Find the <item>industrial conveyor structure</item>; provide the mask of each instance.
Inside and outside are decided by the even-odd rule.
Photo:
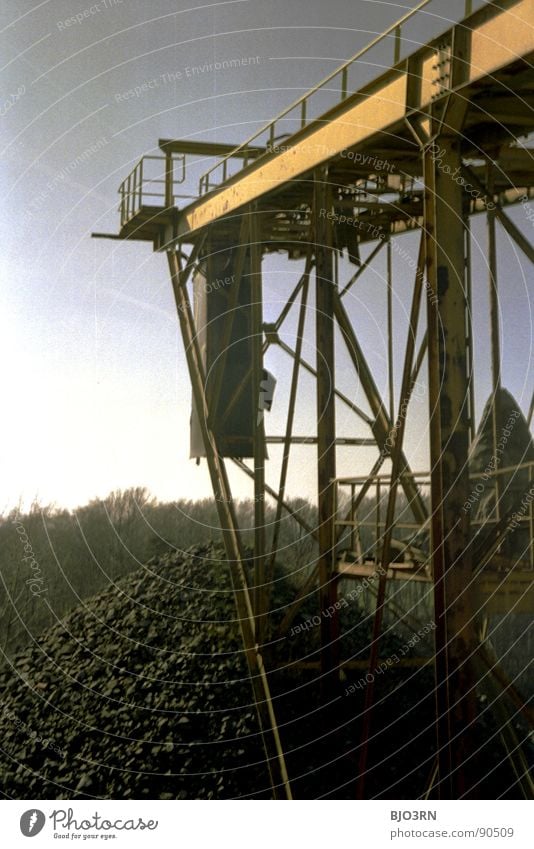
[[[529,432],[534,406],[515,414],[527,441],[509,464],[473,462],[475,450],[499,458],[499,439],[508,419],[510,397],[501,383],[496,231],[502,227],[527,265],[534,261],[534,248],[508,214],[507,208],[534,199],[534,156],[528,142],[534,126],[534,0],[500,0],[485,5],[403,59],[402,27],[416,14],[425,14],[426,0],[242,145],[160,139],[161,156],[143,158],[120,187],[120,232],[111,238],[147,241],[167,258],[193,393],[192,456],[206,457],[231,570],[240,624],[275,798],[292,798],[269,685],[270,597],[282,521],[295,521],[317,546],[314,564],[276,634],[289,630],[303,599],[316,592],[319,610],[336,611],[340,581],[369,579],[375,595],[373,637],[365,667],[371,674],[379,663],[389,580],[425,582],[433,592],[437,754],[427,792],[445,798],[476,797],[476,782],[470,771],[470,727],[477,709],[476,687],[498,688],[503,706],[502,733],[522,796],[534,798],[527,759],[506,716],[519,712],[531,723],[533,716],[484,643],[486,613],[534,612],[533,492],[534,452]],[[486,321],[491,344],[492,392],[481,427],[476,427],[470,232],[472,216],[479,214],[487,219],[489,311]],[[388,274],[375,277],[387,304],[384,326],[388,375],[383,398],[354,322],[352,294],[359,283],[385,255]],[[275,251],[302,263],[303,271],[274,322],[264,320],[262,258]],[[408,232],[420,242],[410,271],[413,279],[402,362],[394,346],[394,278],[392,258]],[[305,444],[317,476],[317,523],[314,527],[290,506],[288,474],[292,446]],[[406,422],[419,378],[427,369],[426,425],[430,450],[424,472],[411,468],[404,441]],[[338,613],[320,617],[320,660],[317,665],[325,700],[336,698],[342,665]],[[253,481],[254,529],[253,573],[247,563],[227,470],[231,462]],[[266,432],[274,382],[264,367],[264,355],[274,347],[284,352],[290,365],[285,426],[278,435]],[[373,683],[366,687],[355,790],[364,799],[375,697]],[[386,38],[394,42],[394,64],[363,87],[358,84],[359,61]],[[295,434],[295,408],[303,374],[315,387],[316,422],[307,435]],[[197,198],[180,207],[178,195],[189,157],[205,157],[212,165],[201,177]],[[366,547],[361,506],[369,496],[376,499],[374,542]],[[341,407],[349,411],[367,435],[340,435],[335,419]],[[340,358],[353,369],[354,395],[338,386]],[[265,482],[270,457],[279,457],[279,486]],[[268,547],[265,523],[266,498],[277,507]],[[352,452],[354,474],[341,476],[339,452]],[[373,448],[375,460],[366,475],[358,458]],[[484,496],[464,507],[482,480]],[[353,274],[341,280],[342,260]],[[288,342],[288,316],[295,344]],[[356,387],[366,405],[357,404]]]

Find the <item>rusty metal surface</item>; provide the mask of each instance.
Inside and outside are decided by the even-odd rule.
[[[319,611],[335,609],[340,576],[354,580],[375,578],[377,601],[370,657],[362,662],[372,674],[379,659],[387,581],[399,579],[434,584],[437,764],[431,785],[443,798],[469,797],[477,783],[463,766],[472,754],[468,732],[475,717],[480,633],[478,614],[509,609],[532,610],[533,572],[513,570],[503,554],[509,516],[498,514],[483,540],[474,542],[469,511],[462,509],[471,491],[468,450],[475,434],[469,239],[469,217],[495,203],[488,220],[492,323],[493,386],[500,386],[495,226],[498,221],[531,262],[534,251],[528,239],[503,211],[505,206],[534,196],[534,159],[531,152],[511,149],[504,124],[513,118],[514,133],[532,130],[534,76],[524,60],[534,53],[534,0],[503,0],[472,15],[469,28],[459,25],[412,56],[295,134],[280,152],[199,144],[195,152],[230,154],[244,159],[242,171],[183,210],[142,207],[123,224],[121,237],[152,240],[156,250],[166,250],[212,483],[233,571],[234,587],[274,791],[279,797],[291,797],[260,644],[269,632],[269,598],[281,518],[286,512],[316,544],[315,562],[286,611],[276,636],[284,635],[308,594],[315,592]],[[344,297],[379,254],[384,241],[393,235],[418,230],[422,234],[403,369],[399,407],[410,399],[411,389],[426,359],[428,366],[430,455],[427,473],[413,473],[403,447],[404,415],[394,422],[393,333],[391,243],[388,248],[388,409],[383,402]],[[213,396],[205,391],[205,365],[175,244],[194,243],[191,265],[199,257],[206,232],[210,238],[235,247],[236,280],[228,301],[229,315],[216,346],[222,350]],[[216,430],[241,403],[252,404],[253,431],[247,456],[254,457],[251,469],[236,451],[231,460],[254,481],[255,588],[252,602],[243,565],[243,546]],[[292,376],[284,434],[266,436],[258,401],[264,354],[273,345],[291,359]],[[305,270],[274,323],[262,322],[261,255],[275,249],[305,261]],[[249,359],[225,404],[219,405],[220,379],[232,330],[242,277],[250,277],[251,331],[254,341]],[[308,442],[316,452],[318,521],[314,528],[293,510],[286,497],[290,446]],[[337,560],[337,547],[345,532],[357,540],[357,507],[373,486],[388,495],[385,522],[376,510],[376,539],[373,559],[366,559],[360,547],[353,562]],[[335,697],[343,664],[339,649],[339,622],[336,614],[320,618],[320,666],[324,701]],[[414,515],[413,530],[431,532],[428,554],[411,563],[399,556],[395,510],[398,487],[402,488]],[[379,455],[366,480],[336,478],[337,445],[353,449],[375,443]],[[313,376],[316,393],[317,434],[304,437],[292,433],[301,373]],[[364,391],[371,415],[336,386],[335,334],[339,334]],[[336,425],[336,401],[351,410],[369,428],[370,438],[339,436]],[[347,150],[391,157],[395,173],[384,175],[347,163]],[[284,449],[278,491],[265,482],[265,445],[278,443]],[[373,703],[373,686],[367,688],[358,795],[363,798]],[[302,355],[306,316],[314,311],[316,363],[308,362]],[[336,255],[344,251],[357,268],[344,287],[338,286]],[[277,502],[272,550],[266,551],[265,496]],[[294,349],[279,333],[293,306],[299,315]],[[336,486],[351,485],[350,506],[337,515]],[[466,165],[465,158],[486,148],[496,165]],[[426,301],[426,328],[416,348],[420,303]],[[185,152],[182,141],[160,142],[167,155]],[[476,197],[468,196],[452,173],[461,173],[476,190]],[[391,470],[385,478],[380,473],[389,439]],[[374,241],[378,243],[362,263],[359,245]],[[315,274],[315,304],[307,304],[312,270]],[[523,521],[533,535],[533,510]],[[431,148],[437,143],[441,150],[438,164]],[[430,487],[430,512],[422,493]],[[234,214],[243,211],[239,233]]]
[[[209,468],[231,573],[237,610],[262,738],[264,745],[274,798],[291,799],[291,791],[262,655],[256,640],[256,625],[244,567],[244,556],[230,488],[224,462],[217,451],[215,439],[208,425],[208,412],[201,352],[195,334],[193,317],[186,287],[187,274],[191,271],[197,251],[193,252],[185,269],[181,270],[179,256],[171,250],[168,254],[169,269],[182,333],[184,340],[190,376],[197,408],[200,412],[200,420]]]

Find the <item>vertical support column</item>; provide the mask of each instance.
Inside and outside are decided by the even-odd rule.
[[[268,681],[262,655],[257,642],[255,624],[243,562],[242,544],[224,460],[218,453],[215,438],[208,424],[208,402],[205,391],[206,379],[189,297],[186,286],[188,276],[200,252],[200,242],[193,250],[186,267],[182,270],[180,263],[180,252],[167,251],[169,269],[192,387],[206,452],[206,456],[230,570],[239,623],[266,757],[274,798],[291,800],[292,796]]]
[[[499,317],[499,303],[497,277],[496,228],[496,213],[494,204],[487,210],[488,254],[490,316],[492,384],[492,422],[493,458],[497,457],[497,444],[499,440],[499,428],[503,426],[500,405],[501,373],[501,363]],[[496,501],[494,518],[499,522],[500,516],[500,502],[502,494],[502,477],[498,474],[495,479],[495,491]],[[487,195],[492,202],[494,191],[494,165],[490,160],[487,165]]]
[[[171,152],[167,151],[165,158],[165,206],[168,210],[174,206],[174,188],[173,184],[174,180],[173,171],[173,157]]]
[[[318,531],[319,553],[319,602],[321,614],[333,606],[337,598],[337,581],[334,573],[333,554],[335,503],[336,453],[335,442],[335,393],[334,312],[334,272],[331,223],[326,214],[331,210],[331,195],[329,187],[327,169],[318,169],[315,173],[314,208],[314,235],[316,255],[316,356],[317,390],[318,466]],[[321,667],[323,691],[331,700],[338,681],[339,659],[339,625],[338,614],[335,609],[331,617],[321,615]]]
[[[476,435],[475,418],[474,364],[474,347],[472,313],[473,308],[472,297],[471,239],[471,235],[470,220],[467,214],[464,219],[465,268],[466,304],[466,332],[468,343],[468,354],[467,361],[469,388],[469,410],[470,432],[470,443],[474,441]]]
[[[388,379],[389,415],[392,423],[395,419],[394,384],[394,364],[393,341],[393,283],[392,260],[392,251],[391,238],[389,238],[387,244],[387,323],[388,345]]]
[[[394,57],[393,64],[396,65],[400,62],[401,44],[401,27],[397,26],[394,31]]]
[[[253,383],[254,390],[252,395],[254,430],[253,444],[254,466],[254,607],[256,622],[256,634],[258,645],[262,643],[265,633],[267,611],[265,607],[266,592],[265,581],[265,509],[264,505],[265,487],[265,438],[264,415],[261,403],[261,386],[263,374],[262,288],[262,253],[259,235],[258,214],[256,207],[252,207],[249,213],[249,221],[251,293],[251,319]]]
[[[382,550],[380,564],[375,615],[373,625],[373,633],[369,657],[369,671],[371,679],[365,690],[364,712],[362,724],[362,743],[359,761],[359,774],[357,786],[357,798],[364,798],[368,757],[374,702],[374,676],[378,664],[386,598],[387,573],[390,564],[391,544],[395,527],[395,515],[399,482],[403,470],[402,453],[406,421],[406,414],[412,391],[412,373],[423,283],[424,239],[420,244],[412,301],[400,393],[399,412],[391,433],[392,444],[391,457],[391,475],[387,502],[384,533],[380,535],[379,513],[380,509],[379,489],[377,495],[377,545],[380,538]]]
[[[438,164],[425,153],[425,241],[428,282],[428,316],[431,483],[432,506],[431,545],[435,590],[437,734],[440,794],[444,798],[458,798],[470,790],[467,771],[473,769],[473,763],[466,765],[470,728],[475,716],[476,704],[468,657],[476,645],[470,584],[472,578],[469,513],[462,508],[469,495],[468,457],[469,437],[467,359],[465,324],[466,295],[464,289],[464,228],[462,210],[462,188],[451,176],[462,168],[458,140],[442,137],[438,140],[444,153]]]

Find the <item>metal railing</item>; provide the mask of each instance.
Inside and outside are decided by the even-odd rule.
[[[152,155],[146,155],[142,157],[119,187],[120,203],[120,218],[122,227],[136,215],[144,205],[150,206],[173,207],[177,198],[190,196],[177,194],[174,190],[175,186],[180,185],[185,181],[185,157],[180,154],[173,158],[170,163],[168,157]],[[181,168],[180,177],[174,176],[174,162],[179,162]],[[158,162],[162,165],[160,169],[154,169],[148,163]],[[169,186],[172,186],[172,192],[169,192]]]
[[[321,115],[346,98],[358,88],[349,84],[349,73],[359,59],[390,36],[394,38],[394,66],[400,61],[402,34],[402,27],[428,5],[437,0],[422,0],[418,5],[373,39],[349,60],[289,106],[244,142],[223,157],[199,178],[199,197],[216,188],[230,177],[230,163],[241,170],[276,146],[275,142],[293,133],[277,134],[277,128],[280,122],[288,119],[289,114],[296,110],[298,129],[302,129],[319,117],[311,114],[310,99],[319,93],[325,96],[326,107],[321,110]],[[119,187],[121,227],[133,218],[140,210],[143,205],[173,207],[177,198],[195,199],[195,195],[178,195],[173,188],[185,181],[185,154],[177,154],[170,157],[147,155],[142,157]],[[161,176],[147,176],[147,165],[151,162],[161,162]],[[174,178],[174,164],[177,160],[181,165],[181,174],[179,178]],[[252,144],[263,134],[267,135],[266,146]],[[472,0],[465,0],[465,15],[471,14]],[[333,81],[337,81],[334,87],[329,86]],[[153,202],[144,204],[148,198]],[[218,174],[217,178],[213,180],[213,174]]]
[[[470,497],[472,502],[471,511],[471,527],[479,531],[486,527],[499,524],[501,520],[501,505],[503,498],[521,497],[521,502],[517,504],[514,512],[508,522],[509,533],[521,526],[529,532],[529,541],[528,550],[521,553],[529,558],[529,564],[528,568],[534,570],[534,462],[530,461],[521,464],[483,472],[470,474],[470,481],[473,485]],[[477,518],[477,508],[486,503],[489,515]],[[524,477],[520,484],[513,478],[523,473]],[[485,483],[489,483],[489,492],[485,492]],[[509,480],[501,480],[502,476],[506,476]],[[528,484],[525,483],[528,473]]]
[[[340,530],[345,529],[348,533],[344,540],[342,530],[338,546],[334,546],[332,550],[337,551],[340,544],[348,543],[350,551],[358,553],[362,563],[366,560],[371,560],[378,555],[378,550],[385,531],[385,517],[388,492],[391,484],[391,476],[387,474],[377,474],[373,476],[363,476],[343,478],[337,478],[335,482],[335,509],[337,517],[333,525]],[[412,535],[429,527],[429,519],[423,524],[398,518],[394,521],[394,531],[403,531]],[[430,476],[428,472],[410,472],[420,491],[427,490],[430,496]],[[363,548],[360,533],[361,529],[368,529],[373,539],[371,547]],[[348,504],[341,504],[340,493],[341,487],[348,487],[350,494]],[[358,515],[358,511],[364,502],[368,515],[364,518]],[[404,502],[398,498],[398,504],[404,508]],[[355,504],[359,499],[361,503],[355,508]],[[340,514],[346,518],[339,518]]]
[[[500,507],[503,497],[514,495],[521,499],[508,522],[509,534],[519,526],[529,533],[528,551],[521,552],[523,560],[529,559],[527,569],[534,570],[534,462],[530,461],[521,464],[469,474],[471,487],[469,499],[464,508],[469,511],[471,527],[475,533],[498,525],[501,520]],[[364,558],[372,559],[386,531],[383,515],[391,482],[390,474],[379,474],[370,477],[362,476],[335,479],[336,514],[335,527],[346,530],[345,540],[351,552],[361,552]],[[393,531],[413,536],[420,532],[429,530],[430,519],[422,524],[400,518],[394,521]],[[426,472],[412,473],[419,488],[430,494],[430,474]],[[365,487],[365,500],[368,516],[360,518],[354,504],[358,497],[358,491]],[[367,528],[374,540],[370,550],[363,552],[359,530]],[[347,487],[351,493],[347,504],[340,504],[340,487]],[[398,503],[402,513],[409,512],[409,506],[401,499]],[[523,472],[524,477],[519,487],[514,481],[514,477]],[[411,545],[407,542],[407,551]],[[339,518],[343,512],[345,517]]]
[[[299,113],[295,118],[299,125],[298,129],[303,129],[318,116],[311,117],[308,105],[311,98],[320,91],[326,92],[328,86],[328,93],[336,92],[338,97],[330,99],[329,109],[346,99],[356,88],[349,89],[349,71],[366,53],[392,35],[394,39],[394,48],[393,67],[400,61],[402,27],[433,0],[423,0],[416,7],[408,12],[359,51],[350,59],[285,109],[278,115],[217,163],[200,177],[199,196],[217,188],[229,178],[229,162],[238,152],[245,154],[238,164],[240,170],[246,168],[249,163],[257,158],[257,154],[250,153],[247,157],[247,150],[263,133],[267,135],[267,150],[272,150],[276,140],[291,134],[276,134],[277,124],[295,110]],[[465,0],[465,16],[472,13],[472,0]],[[337,80],[337,85],[333,88],[328,85]],[[212,178],[218,171],[218,177]],[[328,110],[323,109],[321,114]]]

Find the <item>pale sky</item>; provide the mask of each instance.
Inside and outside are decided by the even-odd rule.
[[[117,232],[117,187],[142,155],[156,152],[158,138],[195,138],[239,143],[415,5],[367,0],[238,0],[210,4],[186,0],[102,0],[94,5],[86,2],[4,0],[0,14],[2,68],[1,153],[3,247],[1,264],[3,301],[0,335],[4,390],[1,443],[0,508],[5,509],[23,500],[73,507],[118,487],[145,485],[162,500],[211,495],[206,467],[189,461],[190,388],[164,255],[152,254],[150,244],[90,240],[91,231]],[[504,383],[527,410],[532,389],[532,270],[502,233],[498,234]],[[383,278],[383,261],[360,285],[349,306],[384,398],[386,393]],[[489,393],[486,245],[483,219],[474,222],[477,381],[478,412]],[[464,0],[434,0],[427,13],[405,33],[404,55],[460,17]],[[279,257],[264,260],[267,319],[297,279],[302,266]],[[314,449],[299,449],[290,476],[290,494],[314,496]],[[403,319],[412,272],[396,258],[397,351],[403,343]],[[426,467],[425,400],[421,401],[421,421],[413,420],[407,437],[414,466]],[[278,401],[268,428],[280,434],[288,361],[275,354],[265,363],[279,379]],[[311,384],[304,381],[296,433],[305,433],[316,416]],[[376,76],[392,57],[391,42],[358,69],[360,83]],[[362,450],[357,456],[340,450],[340,472],[365,473],[373,455]],[[198,70],[212,62],[258,56],[258,62],[217,71]],[[370,436],[339,410],[339,433]],[[341,375],[341,387],[365,407],[351,371]],[[528,237],[533,225],[521,207],[509,213]],[[123,93],[156,78],[158,85],[127,101]],[[275,484],[277,449],[273,449],[267,478]],[[235,495],[250,495],[249,484],[239,476]],[[196,182],[190,179],[183,192],[196,193]],[[406,237],[406,249],[416,252],[414,238]],[[87,149],[95,150],[80,164],[75,161]]]

